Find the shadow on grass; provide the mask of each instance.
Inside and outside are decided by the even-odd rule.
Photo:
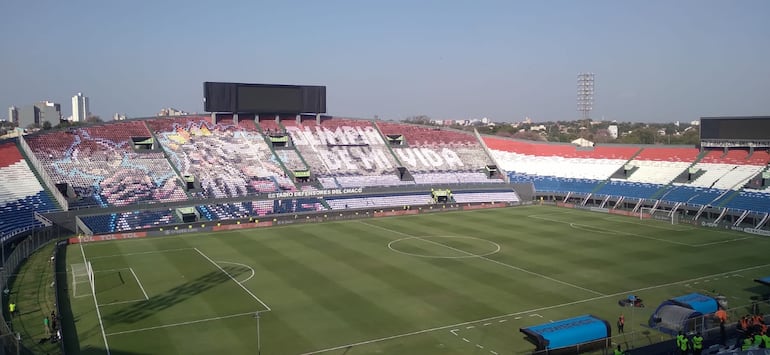
[[[220,270],[212,271],[186,283],[176,286],[169,290],[158,295],[153,295],[148,301],[131,304],[120,310],[111,312],[103,317],[104,321],[110,323],[134,323],[144,319],[177,304],[194,297],[221,284],[228,282],[234,282],[227,273],[235,279],[247,271],[245,269],[233,266],[222,266],[227,274]]]

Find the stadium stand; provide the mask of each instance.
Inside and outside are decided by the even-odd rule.
[[[506,191],[492,192],[486,191],[480,192],[464,191],[451,194],[454,201],[458,203],[470,203],[493,202],[516,202],[520,201],[519,197],[514,191]]]
[[[420,184],[441,183],[439,182],[451,183],[457,181],[458,177],[464,178],[466,182],[502,182],[499,178],[489,178],[484,170],[487,165],[494,165],[493,161],[488,155],[476,138],[472,134],[435,128],[377,121],[376,125],[384,135],[402,135],[407,146],[392,148],[395,155],[402,164],[411,171],[416,183]],[[459,177],[457,173],[463,173]]]
[[[265,119],[260,119],[258,123],[258,125],[262,131],[263,133],[278,132],[282,132],[283,130],[273,117]]]
[[[644,147],[635,158],[636,160],[653,161],[680,162],[689,163],[695,162],[700,153],[699,149],[686,147]]]
[[[541,143],[533,143],[490,137],[484,137],[484,141],[490,149],[490,153],[503,171],[532,175],[547,176],[575,179],[584,179],[605,180],[622,167],[639,149],[626,147],[598,147],[593,150],[579,150],[573,145],[552,145]]]
[[[34,218],[34,212],[47,212],[60,210],[50,195],[38,181],[30,167],[22,155],[14,141],[0,143],[0,186],[0,240],[4,241],[6,237],[10,236],[20,231],[31,229],[43,225]]]
[[[218,124],[212,124],[202,117],[189,117],[171,120],[159,119],[148,121],[148,125],[153,131],[171,161],[182,175],[191,175],[200,181],[201,189],[193,194],[199,197],[214,197],[218,198],[246,196],[264,192],[272,192],[284,190],[294,191],[296,188],[261,135],[253,124],[233,125],[232,118],[224,117],[218,120]]]
[[[750,210],[760,212],[770,213],[770,193],[757,191],[740,191],[737,195],[725,203],[725,207],[743,210]]]
[[[154,227],[160,227],[179,222],[172,210],[164,210],[162,211],[139,211],[116,213],[92,216],[82,216],[81,219],[90,230],[95,234],[103,234],[129,231]]]
[[[660,198],[660,200],[675,202],[680,202],[688,204],[701,205],[710,205],[715,204],[718,199],[725,193],[725,190],[711,189],[701,187],[687,186],[675,186],[666,191]]]
[[[131,137],[150,137],[150,133],[141,120],[104,125],[85,127],[30,136],[25,139],[38,160],[42,162],[47,173],[55,183],[68,183],[77,195],[77,200],[69,202],[70,208],[74,207],[120,205],[126,205],[139,202],[177,201],[187,199],[186,194],[176,182],[176,174],[161,153],[134,153],[132,145]]]
[[[308,168],[299,155],[294,149],[276,149],[275,153],[278,157],[283,163],[287,169],[294,170],[304,170]]]
[[[317,176],[323,187],[327,188],[344,186],[349,187],[386,186],[403,184],[396,175],[397,162],[391,153],[382,137],[370,121],[336,118],[324,118],[319,126],[314,119],[304,120],[299,124],[294,120],[281,121],[291,138],[292,142],[311,169]]]
[[[692,162],[663,161],[659,160],[646,160],[634,159],[629,164],[637,168],[625,180],[632,182],[638,182],[660,184],[668,184],[681,174],[685,172]]]
[[[326,200],[330,207],[334,210],[380,207],[399,207],[415,205],[422,205],[429,204],[433,202],[429,194],[423,193],[415,194],[393,195],[347,197],[341,198],[327,198]]]
[[[590,193],[597,189],[601,181],[587,179],[565,178],[560,178],[549,176],[542,176],[517,173],[509,173],[510,182],[532,182],[536,191],[551,192],[569,192]]]
[[[657,191],[661,189],[662,185],[655,184],[636,182],[610,181],[603,185],[602,185],[596,193],[601,195],[620,196],[647,199],[653,196]]]
[[[696,186],[723,189],[738,189],[765,168],[761,166],[751,165],[743,165],[716,163],[698,163],[693,167],[703,171],[703,174],[696,178],[690,185]]]
[[[271,200],[251,201],[235,203],[213,204],[203,206],[199,206],[199,210],[203,216],[210,220],[223,220],[238,219],[246,217],[258,217],[275,214],[315,211],[321,211],[327,209],[319,198],[307,198],[305,199],[277,200]]]

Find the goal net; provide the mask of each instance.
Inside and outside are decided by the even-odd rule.
[[[642,207],[639,211],[639,216],[640,220],[648,219],[662,221],[675,225],[679,223],[679,214],[670,210],[654,209],[646,207]]]
[[[90,260],[89,262],[76,264],[72,264],[71,270],[72,276],[72,281],[73,297],[81,297],[88,296],[95,292],[94,278],[94,274]]]

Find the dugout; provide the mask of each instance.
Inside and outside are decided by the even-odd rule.
[[[550,354],[569,353],[575,353],[587,350],[608,347],[608,339],[611,335],[611,326],[607,321],[591,315],[583,315],[576,317],[542,324],[525,328],[520,328],[519,331],[525,334],[528,340],[536,345],[536,351],[549,350]]]
[[[767,276],[767,277],[756,279],[754,281],[761,284],[768,286],[770,286],[770,276]]]
[[[451,190],[447,189],[433,189],[431,190],[431,194],[432,200],[436,203],[446,203],[450,202],[451,196]]]
[[[697,293],[692,293],[664,301],[658,307],[651,316],[648,323],[650,327],[655,328],[664,333],[672,335],[676,335],[680,331],[688,332],[699,330],[703,325],[703,316],[709,314],[716,312],[718,309],[717,299]]]

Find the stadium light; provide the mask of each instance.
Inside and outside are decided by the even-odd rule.
[[[595,74],[586,72],[577,74],[577,109],[581,114],[582,119],[586,120],[590,117],[590,113],[592,109],[594,100],[594,78]]]

